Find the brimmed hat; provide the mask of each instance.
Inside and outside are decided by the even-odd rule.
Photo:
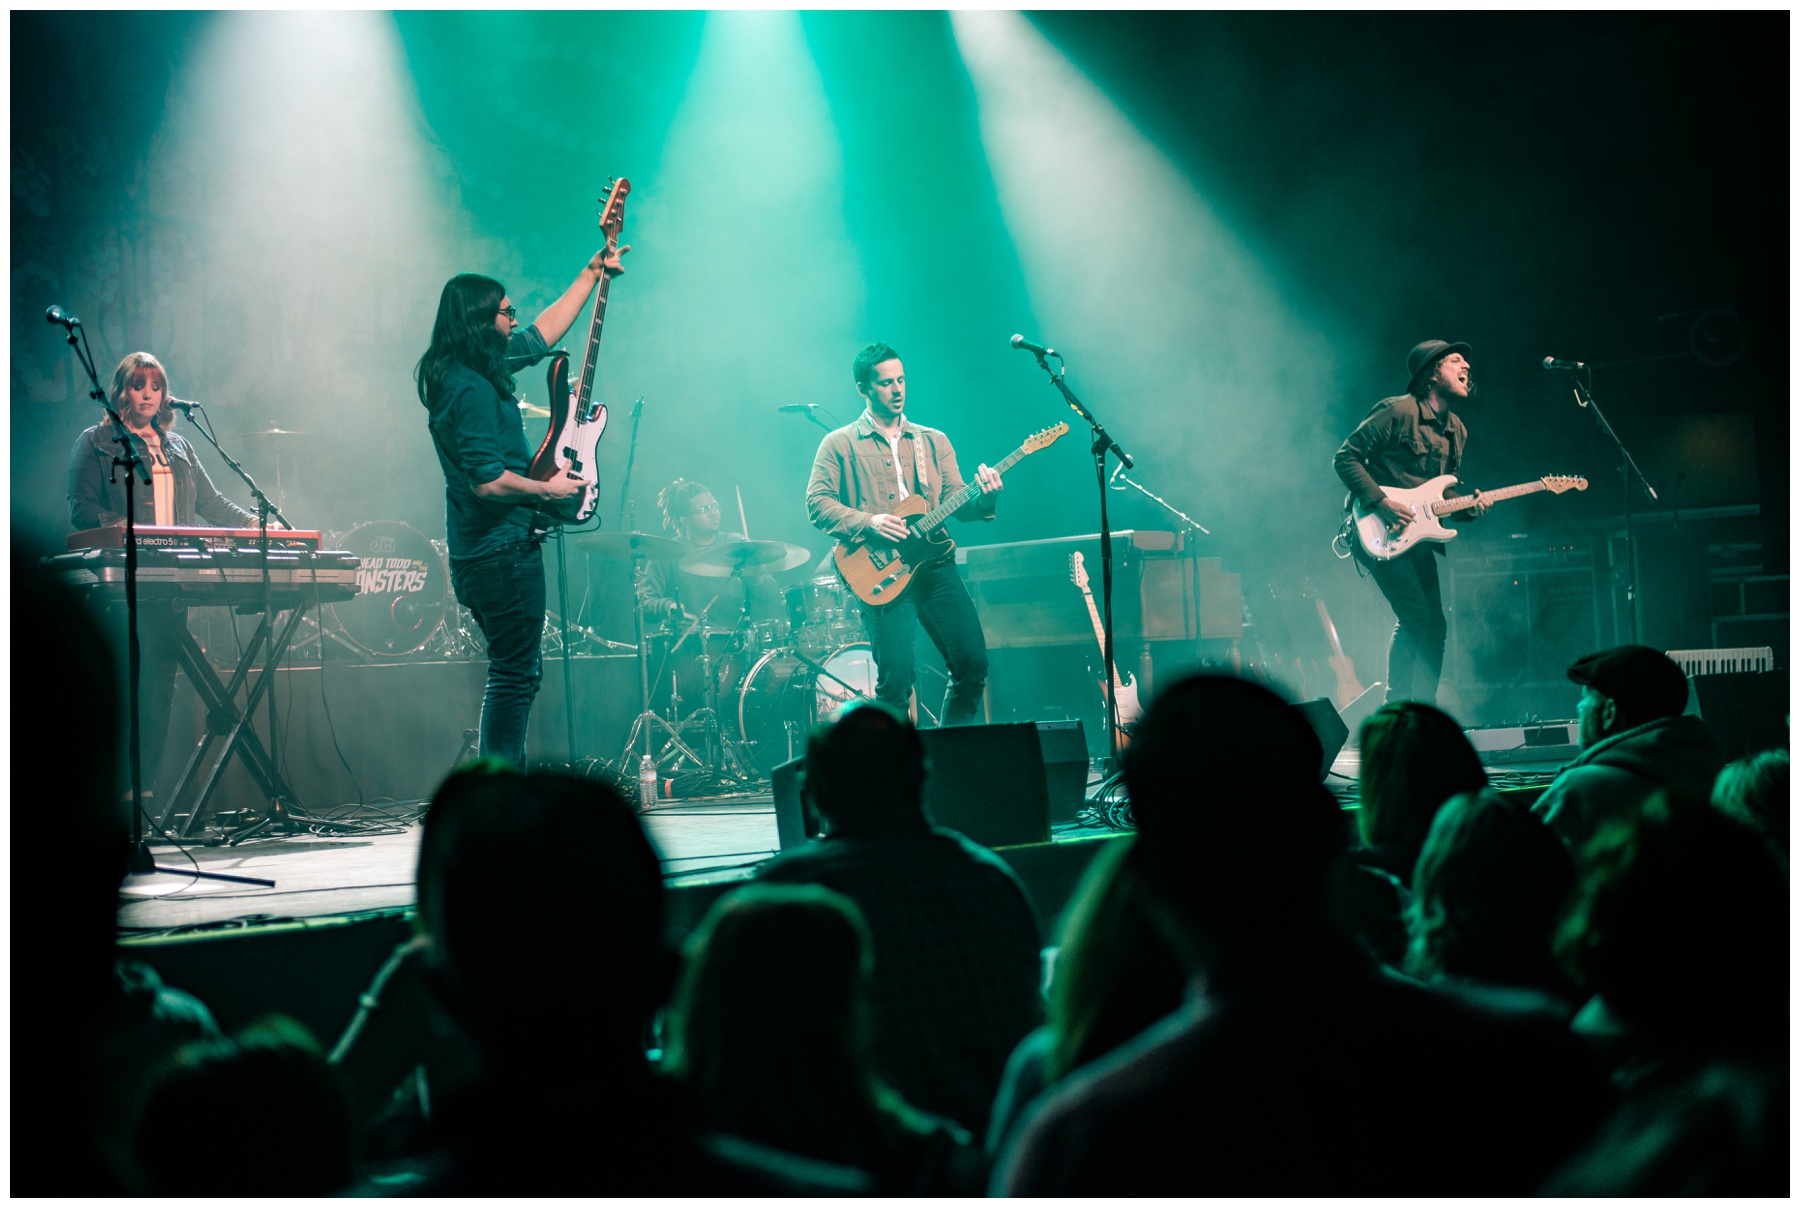
[[[1462,342],[1448,342],[1440,340],[1426,340],[1416,345],[1408,355],[1409,393],[1416,393],[1422,377],[1426,375],[1439,360],[1453,352],[1459,352],[1467,356],[1471,350],[1469,344]]]
[[[1590,687],[1615,702],[1621,713],[1636,724],[1681,715],[1686,709],[1689,691],[1686,676],[1678,665],[1661,651],[1643,645],[1624,645],[1599,651],[1580,658],[1568,669],[1567,676],[1572,682]]]

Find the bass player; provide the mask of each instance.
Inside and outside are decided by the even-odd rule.
[[[490,660],[480,719],[480,755],[500,755],[523,769],[530,711],[541,679],[540,645],[547,603],[541,540],[534,527],[534,503],[577,495],[586,481],[564,472],[542,482],[528,477],[530,462],[511,369],[541,360],[572,325],[603,275],[622,273],[617,250],[604,249],[592,258],[568,289],[531,324],[521,328],[502,282],[468,272],[451,278],[442,289],[429,347],[415,368],[415,382],[446,483],[447,528],[452,586],[459,601],[469,608],[486,638]]]
[[[815,456],[806,495],[809,518],[816,527],[844,543],[881,539],[896,543],[907,537],[906,523],[891,510],[908,495],[919,494],[932,506],[965,486],[952,446],[944,432],[905,419],[906,379],[898,352],[883,342],[862,348],[853,362],[854,384],[866,407],[855,421],[825,435]],[[889,603],[862,605],[864,623],[877,667],[876,698],[903,712],[908,709],[916,677],[915,630],[922,625],[951,674],[941,717],[944,726],[972,723],[980,706],[988,671],[987,649],[975,607],[952,560],[920,565],[903,595]],[[981,492],[954,515],[964,521],[993,520],[1002,481],[999,473],[983,463],[974,475]]]
[[[1455,473],[1462,464],[1468,438],[1466,425],[1453,409],[1473,397],[1468,343],[1427,340],[1416,345],[1408,356],[1409,384],[1405,394],[1380,400],[1337,450],[1333,466],[1354,497],[1378,512],[1393,530],[1402,528],[1415,516],[1411,505],[1384,497],[1381,487],[1412,488],[1440,475]],[[1389,647],[1386,701],[1416,700],[1435,704],[1443,664],[1447,631],[1436,559],[1445,553],[1442,543],[1428,541],[1389,561],[1371,559],[1352,541],[1356,561],[1366,567],[1395,613],[1396,627]],[[1486,502],[1475,503],[1476,516],[1488,510]]]

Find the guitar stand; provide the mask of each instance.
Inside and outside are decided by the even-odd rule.
[[[287,809],[299,801],[248,722],[272,684],[272,672],[280,664],[305,613],[307,602],[303,599],[291,610],[278,635],[266,613],[249,641],[229,682],[222,683],[186,627],[179,627],[177,653],[183,670],[206,706],[207,727],[183,771],[156,826],[161,833],[193,838],[231,756],[238,755],[270,805],[270,816],[229,840],[234,845],[256,831],[274,826],[291,835],[303,831]],[[266,643],[269,653],[241,709],[235,699],[254,668]],[[178,833],[170,830],[191,785],[194,790],[193,803]],[[196,778],[214,743],[223,738],[225,750]]]

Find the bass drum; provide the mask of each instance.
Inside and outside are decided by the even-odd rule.
[[[355,554],[359,559],[357,597],[327,606],[343,638],[360,651],[378,659],[410,656],[426,647],[441,626],[452,598],[447,561],[422,533],[401,521],[369,521],[331,538],[331,547]]]
[[[852,643],[814,660],[824,673],[801,661],[790,649],[769,651],[749,670],[739,696],[738,717],[740,734],[760,775],[768,776],[776,766],[802,755],[809,729],[845,702],[864,696],[874,698],[877,671],[869,643]]]

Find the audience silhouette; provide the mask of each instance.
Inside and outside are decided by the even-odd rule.
[[[1407,918],[1410,940],[1405,971],[1426,981],[1448,978],[1541,991],[1573,1015],[1573,987],[1553,955],[1554,940],[1575,883],[1574,861],[1560,839],[1522,805],[1492,790],[1455,795],[1438,811],[1413,874],[1412,899]]]
[[[867,1170],[882,1195],[979,1194],[984,1179],[981,1158],[967,1133],[951,1121],[916,1110],[878,1080],[871,1057],[869,992],[873,947],[859,910],[847,898],[821,886],[758,885],[736,891],[717,902],[689,943],[687,969],[669,1017],[663,1070],[690,1086],[707,1127],[790,1152]]]
[[[1711,799],[1714,806],[1763,835],[1786,868],[1788,858],[1790,798],[1789,781],[1789,751],[1775,748],[1727,765],[1715,780]]]
[[[1346,925],[1379,960],[1398,967],[1408,946],[1405,919],[1414,868],[1437,811],[1452,795],[1484,788],[1488,779],[1475,752],[1455,720],[1435,707],[1412,700],[1386,704],[1364,720],[1358,735],[1359,760],[1357,829],[1362,843],[1351,851],[1340,908]]]
[[[1039,930],[1032,907],[1016,875],[1000,858],[955,832],[931,826],[921,797],[927,770],[923,746],[910,721],[876,702],[858,703],[809,736],[803,788],[827,826],[823,839],[781,855],[758,871],[760,882],[821,884],[856,902],[874,942],[873,1006],[876,1067],[883,1081],[920,1109],[951,1118],[975,1135],[982,1135],[1009,1053],[1042,1018]]]
[[[1140,833],[1131,854],[1170,941],[1196,977],[1197,994],[1187,1006],[1130,1044],[1070,1077],[1041,1101],[997,1166],[994,1190],[1014,1195],[1455,1195],[1528,1193],[1587,1136],[1602,1102],[1603,1088],[1556,1017],[1463,991],[1441,992],[1383,972],[1332,923],[1329,884],[1346,845],[1338,807],[1317,780],[1322,748],[1303,715],[1260,686],[1223,676],[1195,676],[1164,688],[1140,723],[1124,762]]]

